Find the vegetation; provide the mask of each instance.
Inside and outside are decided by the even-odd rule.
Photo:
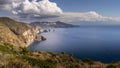
[[[0,42],[0,68],[120,68],[120,63],[118,62],[110,64],[104,64],[100,62],[96,62],[90,59],[84,59],[80,61],[80,60],[75,59],[73,55],[68,55],[64,53],[65,54],[61,53],[63,54],[57,54],[49,52],[41,52],[43,51],[35,52],[30,52],[28,48],[26,47],[16,47],[11,44],[7,43]]]
[[[1,63],[0,64],[0,68],[31,68],[35,67],[40,68],[55,68],[55,64],[50,62],[50,60],[43,60],[36,57],[36,58],[31,56],[34,56],[31,54],[30,53],[29,49],[25,47],[16,48],[19,50],[15,50],[17,49],[11,44],[7,43],[0,43],[0,59],[1,57],[0,61]],[[4,61],[6,62],[1,62]]]
[[[70,64],[70,65],[65,68],[80,68],[80,65],[78,64]]]
[[[31,66],[27,63],[20,60],[10,60],[12,61],[8,61],[8,63],[4,65],[1,65],[0,68],[31,68]]]
[[[94,61],[88,58],[84,59],[82,61],[89,64],[90,65],[94,64]]]
[[[30,53],[30,52],[28,48],[26,47],[20,47],[20,54],[25,54],[23,55],[28,54]]]
[[[116,66],[114,65],[109,65],[105,68],[116,68]]]
[[[25,45],[21,43],[26,42],[22,40],[24,39],[22,38],[26,39],[25,38],[21,36],[21,32],[24,32],[24,30],[30,29],[30,26],[23,23],[20,24],[20,23],[8,18],[4,17],[3,17],[1,18],[0,19],[0,68],[120,68],[120,62],[113,63],[109,64],[105,64],[100,62],[96,62],[90,59],[85,59],[81,60],[75,59],[73,54],[68,55],[63,52],[60,54],[53,53],[49,52],[41,52],[43,51],[35,52],[30,52],[28,48],[26,47],[22,47]],[[22,44],[23,46],[21,46]]]
[[[16,51],[12,44],[6,43],[1,44],[0,42],[0,52],[5,53],[13,53],[11,54],[16,53]]]
[[[55,65],[54,64],[49,62],[45,60],[41,60],[36,58],[34,58],[27,56],[23,56],[22,59],[23,59],[29,63],[33,66],[36,66],[42,68],[55,68]]]

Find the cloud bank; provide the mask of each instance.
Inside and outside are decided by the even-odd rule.
[[[31,1],[27,0],[0,0],[0,10],[2,10],[7,11],[12,13],[20,18],[26,20],[24,19],[30,20],[39,19],[41,21],[56,21],[71,22],[87,21],[111,21],[120,22],[120,17],[110,17],[104,16],[94,11],[84,12],[63,12],[61,8],[57,6],[57,4],[53,2],[51,2],[48,0],[40,0],[42,1],[34,0]]]
[[[44,0],[40,1],[34,0],[31,1],[27,0],[3,0],[5,1],[1,0],[0,1],[2,3],[1,7],[3,10],[7,10],[12,12],[12,13],[17,15],[32,16],[42,16],[47,15],[45,16],[49,15],[47,16],[56,15],[62,14],[62,10],[58,7],[56,3],[52,2],[51,2],[48,0]]]
[[[70,22],[82,22],[80,21],[84,22],[82,21],[91,22],[98,22],[96,21],[101,22],[99,21],[104,22],[120,22],[120,17],[112,17],[104,16],[94,11],[90,11],[88,12],[65,12],[58,17],[46,18],[48,19],[44,18],[39,20],[44,21],[57,21]],[[39,18],[38,17],[38,19],[39,19]]]

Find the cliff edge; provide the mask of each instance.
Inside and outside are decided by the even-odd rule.
[[[21,22],[16,21],[7,17],[0,17],[0,41],[3,42],[9,42],[13,44],[13,45],[22,46],[27,46],[33,42],[33,41],[38,40],[36,41],[41,41],[43,37],[37,34],[40,32],[40,28],[38,27],[34,27],[34,28],[28,24]]]

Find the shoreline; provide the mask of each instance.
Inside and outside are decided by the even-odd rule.
[[[111,63],[115,61],[116,62],[120,60],[117,60],[115,59],[114,60],[110,58],[111,61],[108,60],[108,58],[106,58],[106,60],[104,60],[105,58],[103,58],[103,61],[102,58],[94,59],[94,58],[90,58],[94,60],[103,62],[103,63]],[[60,52],[56,52],[54,51],[54,53],[60,53]],[[77,57],[77,59],[82,59]],[[43,50],[48,52],[47,50]],[[89,58],[89,57],[85,57],[85,58]],[[67,54],[70,54],[70,53],[67,53]],[[82,57],[83,59],[84,57]],[[34,51],[34,49],[33,50]],[[56,30],[55,30],[56,31]],[[52,31],[51,32],[52,32]],[[48,32],[49,33],[49,32]],[[49,40],[49,39],[48,40]],[[36,42],[35,42],[36,43]],[[39,43],[39,42],[38,42]],[[39,51],[39,50],[38,51]],[[62,51],[61,51],[62,52]],[[72,52],[71,52],[72,53]]]

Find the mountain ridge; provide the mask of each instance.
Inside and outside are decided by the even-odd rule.
[[[75,25],[66,23],[60,21],[52,22],[46,22],[48,21],[44,22],[46,21],[42,22],[37,21],[35,22],[30,23],[30,25],[35,26],[35,25],[45,28],[50,28],[48,27],[53,28],[68,28],[75,27],[79,27],[79,25]]]

